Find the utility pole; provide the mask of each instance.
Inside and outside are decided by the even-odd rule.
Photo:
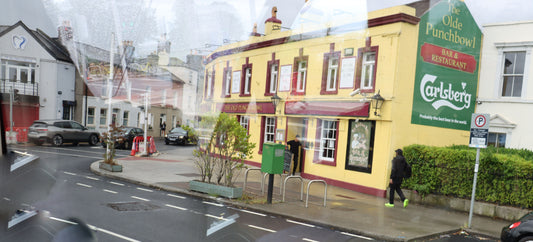
[[[108,105],[107,116],[108,114],[107,121],[107,126],[108,137],[111,137],[111,130],[112,112],[111,107],[112,109],[112,96],[114,68],[114,62],[113,64],[114,58],[114,34],[112,31],[111,36],[110,57],[109,75],[108,80]],[[106,154],[107,154],[109,158],[110,153],[110,142],[107,142]]]

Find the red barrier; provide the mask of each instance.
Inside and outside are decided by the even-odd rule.
[[[133,156],[140,150],[141,142],[144,142],[144,137],[142,136],[138,136],[134,138],[132,144],[132,149],[130,155]],[[147,153],[150,154],[157,152],[156,149],[155,142],[152,136],[148,136],[147,139],[150,143],[146,148],[147,148]]]
[[[13,127],[13,131],[16,132],[16,138],[17,142],[21,143],[24,142],[28,142],[28,138],[27,137],[29,129],[29,127]],[[8,128],[7,126],[6,131],[10,131],[9,126]]]

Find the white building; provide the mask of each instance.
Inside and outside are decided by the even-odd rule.
[[[31,30],[20,21],[11,26],[0,26],[0,59],[1,63],[0,74],[0,92],[5,93],[10,93],[12,88],[18,93],[17,97],[18,101],[14,103],[13,118],[15,128],[27,128],[35,119],[73,119],[73,115],[75,103],[75,67],[72,63],[66,50],[57,39],[50,37],[40,30]],[[9,108],[9,99],[2,101],[3,108]],[[9,121],[4,123],[9,129]]]
[[[521,22],[490,24],[484,26],[484,37],[480,72],[477,113],[487,113],[491,115],[489,131],[489,145],[510,148],[525,148],[533,151],[533,126],[530,122],[533,118],[533,81],[531,76],[533,69],[533,63],[531,59],[531,53],[533,45],[533,21]]]

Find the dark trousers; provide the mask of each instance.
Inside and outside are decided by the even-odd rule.
[[[292,175],[294,175],[296,171],[297,167],[299,163],[299,156],[296,154],[294,154],[293,159],[293,168]]]
[[[396,190],[396,193],[400,196],[402,203],[405,199],[405,197],[401,189],[402,179],[394,179],[393,182],[393,184],[390,184],[389,198],[389,202],[390,204],[394,204],[394,194]]]

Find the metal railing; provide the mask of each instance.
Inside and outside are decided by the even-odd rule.
[[[245,191],[247,183],[248,172],[254,170],[262,171],[261,170],[261,168],[247,168],[245,172],[244,182],[243,187],[243,191]],[[262,183],[261,181],[261,191],[263,194],[263,179],[261,179]],[[260,173],[262,173],[261,171]]]
[[[267,175],[269,175],[269,173],[265,173],[263,176],[261,183],[261,190],[263,196],[264,194],[264,186]],[[282,186],[281,179],[284,177],[282,176],[287,174],[273,174],[275,175],[279,175],[280,177],[280,193],[279,193],[281,196],[282,192],[282,188],[283,188]]]
[[[310,187],[312,183],[316,182],[320,182],[324,184],[324,207],[326,207],[327,191],[327,183],[323,180],[312,180],[310,181],[309,182],[307,188],[306,202],[305,207],[308,207],[309,193]]]
[[[283,192],[282,201],[285,202],[285,193],[286,183],[289,179],[294,178],[296,178],[300,180],[301,184],[300,196],[300,200],[303,201],[303,180],[301,176],[287,176],[284,181],[283,184]]]
[[[11,88],[18,90],[18,94],[21,95],[37,96],[39,95],[38,88],[38,83],[31,83],[13,82],[5,80],[1,80],[0,88],[0,92],[3,93],[9,93],[11,92]]]

